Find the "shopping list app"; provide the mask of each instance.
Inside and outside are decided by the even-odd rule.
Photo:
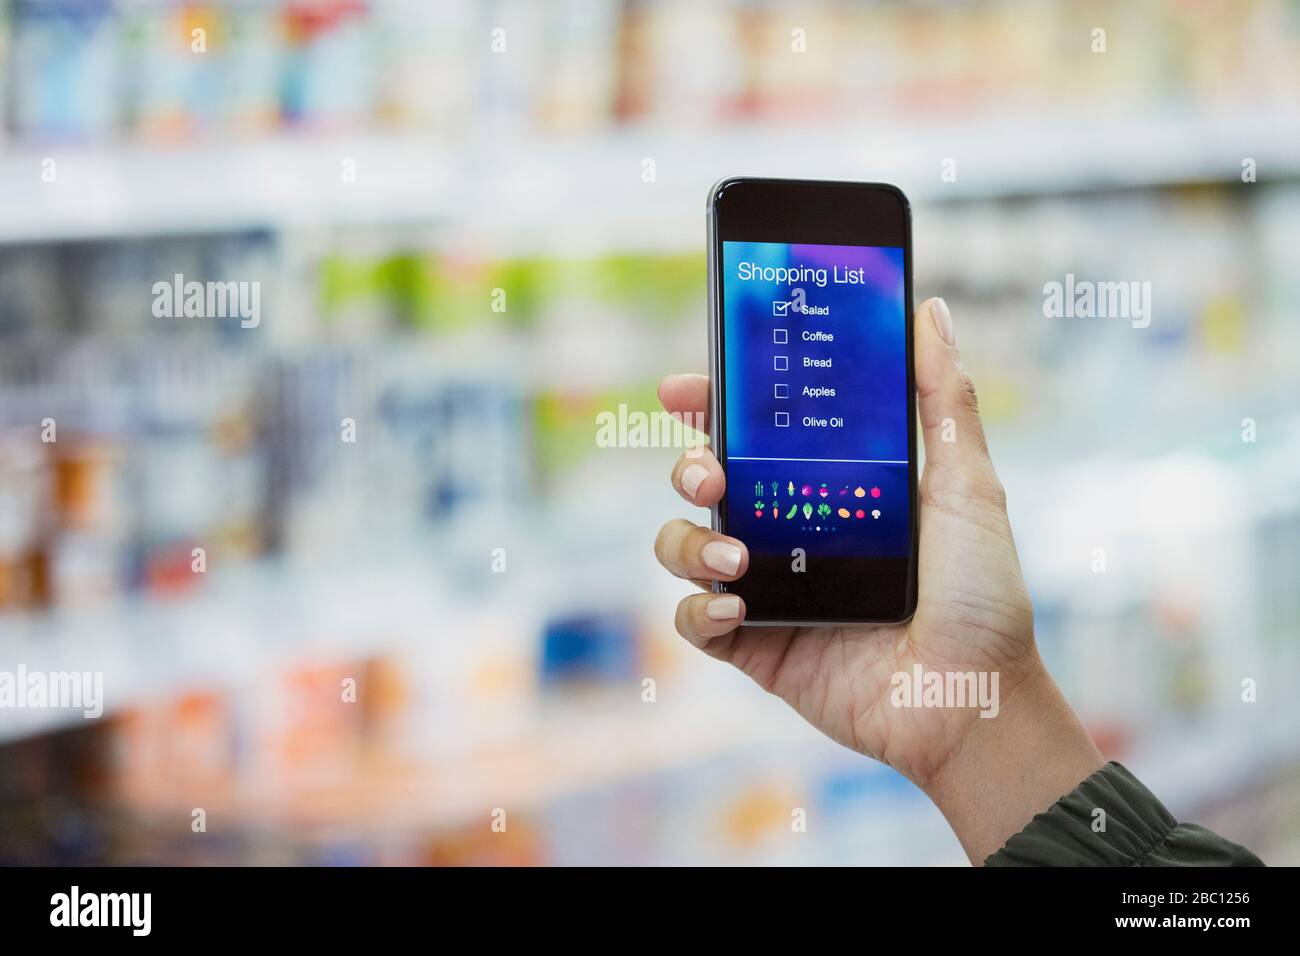
[[[906,556],[910,545],[910,503],[904,249],[900,248],[724,241],[722,259],[728,530],[756,553],[786,554],[800,546],[810,555],[883,557]]]

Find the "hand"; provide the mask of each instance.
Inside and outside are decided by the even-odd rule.
[[[679,633],[710,655],[738,667],[832,739],[896,768],[929,794],[949,820],[972,861],[981,862],[1039,813],[1103,765],[1099,752],[1044,669],[1034,643],[1032,610],[1019,566],[1001,485],[988,454],[973,384],[958,356],[949,309],[941,299],[930,299],[918,309],[914,330],[917,391],[926,458],[920,489],[919,607],[908,624],[831,627],[739,627],[746,611],[739,595],[702,593],[681,600],[675,621]],[[744,575],[749,557],[743,543],[680,519],[665,524],[655,543],[656,556],[668,570],[710,591],[713,580],[733,581]],[[925,672],[995,672],[999,674],[997,716],[984,719],[977,708],[894,707],[891,678],[919,663]],[[686,451],[673,469],[672,484],[686,500],[706,508],[718,502],[724,493],[726,477],[709,448]],[[658,395],[668,412],[708,414],[708,380],[702,375],[674,375],[663,380]]]

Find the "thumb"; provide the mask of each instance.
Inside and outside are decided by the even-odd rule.
[[[974,384],[961,361],[955,342],[954,324],[950,311],[942,298],[930,298],[920,306],[914,322],[916,377],[918,404],[926,457],[925,484],[964,496],[1001,501],[1004,497],[990,458],[980,416]]]

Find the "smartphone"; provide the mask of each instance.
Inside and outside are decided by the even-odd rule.
[[[917,600],[918,520],[910,207],[899,188],[882,184],[729,177],[712,187],[708,203],[711,442],[727,478],[725,496],[713,510],[713,529],[746,542],[750,556],[748,570],[737,582],[715,584],[715,591],[740,594],[746,605],[746,625],[814,625],[901,622],[913,615]]]

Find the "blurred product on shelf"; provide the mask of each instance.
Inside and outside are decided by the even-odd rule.
[[[1178,0],[1136,5],[1079,1],[1032,6],[1006,1],[934,8],[844,2],[696,4],[687,0],[577,0],[541,5],[515,0],[209,0],[14,0],[9,6],[9,127],[21,141],[89,141],[119,134],[155,141],[256,134],[272,126],[319,129],[391,124],[463,141],[470,132],[589,132],[616,123],[700,128],[721,122],[817,122],[1051,109],[1216,109],[1243,97],[1258,107],[1290,103],[1300,79],[1300,51],[1285,0],[1202,4],[1193,17]]]
[[[552,622],[542,636],[541,679],[543,683],[563,686],[577,680],[603,680],[612,681],[632,679],[636,676],[639,664],[635,631],[625,621],[605,615],[573,618]]]
[[[6,32],[10,32],[7,84],[8,125],[17,136],[57,140],[105,137],[115,131],[119,122],[116,90],[120,77],[115,47],[120,23],[109,0],[57,3],[46,0],[16,0],[7,7]]]

